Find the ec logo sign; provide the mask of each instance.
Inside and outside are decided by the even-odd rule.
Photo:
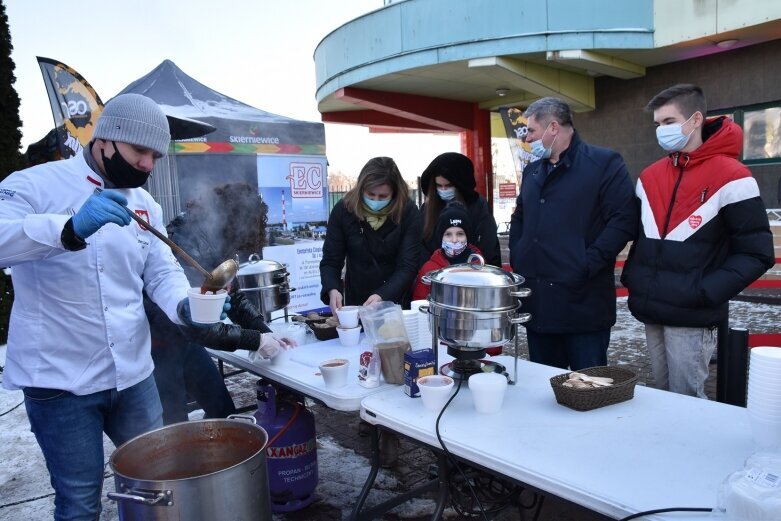
[[[323,185],[324,177],[323,166],[319,163],[292,162],[289,167],[289,174],[286,179],[290,180],[290,186],[293,198],[321,198],[323,195]]]

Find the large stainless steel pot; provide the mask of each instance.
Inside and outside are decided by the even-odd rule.
[[[202,521],[224,520],[241,521],[266,521],[272,519],[266,463],[267,432],[248,416],[233,416],[228,419],[189,421],[168,426],[136,437],[117,448],[112,455],[109,463],[115,474],[116,493],[108,493],[108,498],[117,501],[120,518],[124,521],[171,521],[175,520]]]
[[[515,335],[515,325],[528,321],[532,316],[528,313],[516,314],[519,305],[517,304],[515,309],[499,311],[478,312],[457,310],[431,303],[429,307],[429,312],[438,326],[438,338],[447,345],[461,349],[473,349],[478,350],[491,347],[501,346],[512,340]]]
[[[512,310],[518,307],[518,299],[526,297],[531,293],[529,289],[520,287],[524,281],[524,277],[484,263],[483,257],[475,254],[469,256],[466,264],[456,264],[429,273],[422,278],[423,282],[431,285],[429,300],[443,307],[464,311],[466,310],[479,312]]]
[[[470,255],[466,264],[456,264],[431,272],[423,277],[423,281],[431,285],[428,309],[420,308],[431,315],[431,324],[436,327],[438,338],[448,346],[462,350],[475,350],[504,345],[515,337],[516,325],[528,321],[532,316],[527,313],[519,314],[520,299],[531,294],[529,289],[519,287],[524,281],[523,277],[486,264],[480,255]]]
[[[261,260],[257,254],[250,255],[249,262],[240,265],[237,277],[241,291],[245,293],[260,309],[265,314],[288,307],[290,301],[290,293],[296,289],[289,287],[288,273],[284,264],[271,260]]]

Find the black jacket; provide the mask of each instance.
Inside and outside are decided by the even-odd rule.
[[[334,206],[329,218],[320,269],[322,289],[320,298],[324,303],[329,304],[329,291],[333,289],[344,290],[344,305],[362,305],[371,294],[378,294],[383,300],[401,303],[410,296],[417,271],[420,247],[421,225],[418,210],[412,201],[407,202],[401,223],[397,226],[389,217],[376,232],[364,221],[360,222],[354,214],[348,212],[342,200]],[[346,271],[342,288],[342,270],[346,262]]]
[[[501,252],[497,234],[497,227],[495,219],[484,197],[479,196],[470,202],[465,203],[471,226],[474,231],[474,237],[470,237],[470,241],[479,248],[485,257],[485,262],[498,267],[502,267]],[[435,251],[441,247],[442,237],[432,236],[429,240],[422,243],[419,268],[429,260]],[[421,209],[421,215],[425,216],[426,206],[425,202]]]
[[[526,325],[530,330],[541,333],[583,333],[609,329],[616,321],[616,305],[614,269],[616,257],[635,233],[638,220],[638,210],[632,184],[622,157],[617,152],[587,144],[575,132],[570,146],[549,174],[549,160],[539,160],[531,163],[523,170],[521,189],[511,221],[510,238],[510,254],[513,270],[527,279],[525,285],[532,290],[531,296],[523,301],[523,311],[531,311],[532,319]]]
[[[737,160],[743,144],[743,131],[732,121],[719,117],[706,122],[703,131],[704,143],[691,153],[674,153],[657,161],[643,171],[638,181],[636,191],[643,209],[638,236],[631,249],[622,274],[622,281],[629,291],[628,306],[633,315],[643,323],[682,327],[708,327],[716,325],[728,317],[728,301],[774,265],[773,238],[757,184],[748,169]]]
[[[270,328],[266,325],[262,315],[253,303],[240,291],[235,279],[230,290],[231,308],[227,315],[234,324],[217,323],[203,328],[180,326],[172,323],[161,309],[144,295],[144,304],[151,331],[153,346],[161,347],[168,344],[189,342],[219,350],[232,351],[237,349],[258,350],[261,333],[270,332]],[[167,226],[168,235],[207,270],[215,267],[224,260],[215,246],[214,237],[210,238],[196,225],[186,220],[186,216],[179,216]],[[180,261],[193,287],[198,287],[203,281],[203,276],[188,264]]]

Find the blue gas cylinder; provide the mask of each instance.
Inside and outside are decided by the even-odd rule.
[[[305,507],[314,502],[318,476],[315,423],[313,414],[302,404],[292,396],[280,396],[274,387],[261,378],[256,385],[258,410],[254,415],[258,423],[267,431],[269,438],[266,451],[266,455],[272,512],[292,512]]]

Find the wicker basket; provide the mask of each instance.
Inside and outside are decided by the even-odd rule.
[[[635,385],[638,379],[638,375],[629,369],[613,366],[599,366],[576,371],[589,376],[614,378],[613,385],[605,387],[581,389],[569,388],[562,385],[568,379],[571,371],[551,378],[550,382],[558,403],[578,411],[586,411],[629,400],[633,398]]]

